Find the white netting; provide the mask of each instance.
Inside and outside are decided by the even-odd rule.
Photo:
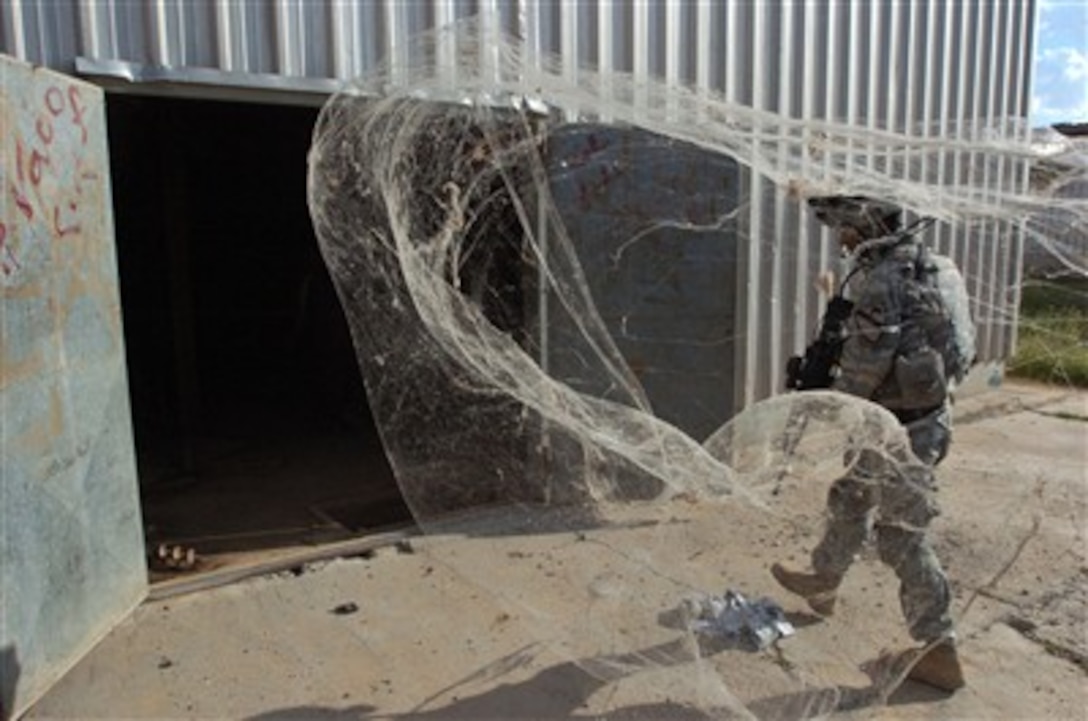
[[[881,648],[907,642],[890,574],[882,610],[860,601],[821,625],[791,613],[801,632],[761,652],[708,643],[671,615],[688,597],[734,590],[803,608],[771,579],[766,566],[779,559],[804,566],[822,528],[828,486],[868,453],[925,503],[930,491],[916,486],[906,433],[890,412],[830,391],[783,395],[750,406],[726,423],[733,410],[710,396],[732,390],[728,372],[736,343],[755,342],[759,327],[738,339],[731,301],[743,276],[711,273],[741,267],[737,249],[751,244],[751,204],[799,205],[799,198],[834,192],[888,198],[951,229],[1010,229],[1027,239],[1051,239],[1051,224],[1085,232],[1084,200],[1055,199],[1054,187],[1084,171],[1058,162],[1042,182],[1027,182],[1032,152],[1014,125],[943,138],[788,119],[675,85],[580,71],[574,83],[546,58],[528,57],[517,42],[487,35],[467,24],[426,37],[407,56],[424,60],[371,77],[328,102],[316,130],[311,159],[310,204],[322,248],[349,320],[374,416],[405,498],[422,529],[504,539],[547,538],[548,572],[530,564],[482,568],[453,553],[442,559],[536,621],[540,639],[591,678],[585,713],[641,708],[647,716],[796,718],[883,699],[903,669],[870,664],[867,677],[856,668]],[[759,241],[764,256],[795,264],[800,250],[790,239]],[[880,586],[879,567],[850,573],[856,583]],[[1062,267],[1084,273],[1083,258],[1065,253]],[[998,315],[1005,306],[992,292],[984,307]],[[711,299],[689,309],[692,296]]]

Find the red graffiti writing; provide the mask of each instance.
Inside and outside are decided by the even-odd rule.
[[[14,133],[8,136],[15,145],[14,173],[8,176],[8,189],[17,213],[0,221],[0,274],[10,277],[22,267],[17,254],[20,246],[13,242],[14,224],[35,222],[39,218],[47,224],[51,237],[62,239],[82,232],[80,215],[84,181],[97,180],[99,174],[85,169],[82,149],[87,144],[89,135],[85,119],[86,107],[79,87],[73,86],[66,88],[54,85],[44,90],[33,123],[33,130],[19,137]],[[72,131],[77,128],[79,132],[74,138]],[[63,138],[73,138],[66,142],[59,142]]]
[[[70,86],[68,93],[69,104],[72,110],[72,123],[81,129],[81,144],[85,145],[88,137],[88,132],[83,119],[84,109],[79,88],[75,86]]]
[[[13,275],[20,267],[18,260],[15,256],[11,247],[7,242],[7,228],[5,224],[0,221],[0,274],[6,277]]]
[[[28,222],[34,220],[34,208],[30,201],[15,184],[11,184],[11,191],[16,207],[23,215]]]
[[[53,141],[54,133],[53,125],[45,121],[45,118],[39,117],[36,122],[36,129],[38,136],[46,145],[50,145]]]
[[[63,93],[56,86],[52,86],[46,91],[45,98],[45,104],[50,113],[55,117],[60,115],[64,110],[65,102]]]
[[[29,169],[29,175],[31,183],[35,186],[40,186],[42,179],[44,170],[42,165],[48,165],[50,161],[49,156],[43,154],[37,150],[33,150],[31,154]]]
[[[53,222],[53,228],[58,237],[62,237],[79,232],[81,228],[79,224],[74,219],[78,206],[76,202],[68,202],[68,208],[67,221],[62,223],[62,212],[59,206],[54,207]]]

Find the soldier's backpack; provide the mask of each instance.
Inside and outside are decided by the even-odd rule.
[[[908,284],[904,323],[905,332],[900,354],[896,362],[896,372],[900,386],[919,407],[929,407],[941,403],[954,386],[963,380],[975,358],[975,330],[971,320],[969,302],[962,276],[951,259],[929,251],[920,243],[914,263],[915,282]]]
[[[976,360],[976,330],[970,313],[970,302],[965,282],[955,263],[948,257],[927,251],[925,255],[929,262],[923,266],[922,271],[931,283],[935,284],[950,318],[952,326],[952,336],[945,350],[945,365],[949,378],[958,383],[962,381]]]

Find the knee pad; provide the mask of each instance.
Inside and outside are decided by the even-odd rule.
[[[838,518],[858,518],[863,517],[875,506],[878,492],[875,481],[869,479],[851,478],[847,477],[839,480],[832,484],[828,494],[827,507],[831,515]]]

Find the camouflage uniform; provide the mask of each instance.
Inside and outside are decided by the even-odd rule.
[[[900,581],[900,601],[912,638],[927,642],[951,634],[949,583],[926,537],[926,526],[939,513],[932,495],[935,479],[932,469],[947,453],[951,434],[946,387],[919,393],[897,372],[896,359],[927,343],[917,330],[920,320],[910,298],[919,285],[913,269],[920,250],[915,240],[892,237],[863,243],[855,252],[856,269],[846,290],[855,305],[847,324],[847,332],[834,389],[875,401],[897,415],[907,428],[913,452],[921,463],[907,458],[886,458],[874,451],[862,451],[854,460],[847,475],[833,484],[828,497],[829,519],[825,535],[811,556],[816,573],[841,580],[867,538],[870,519],[880,559],[894,569]]]

